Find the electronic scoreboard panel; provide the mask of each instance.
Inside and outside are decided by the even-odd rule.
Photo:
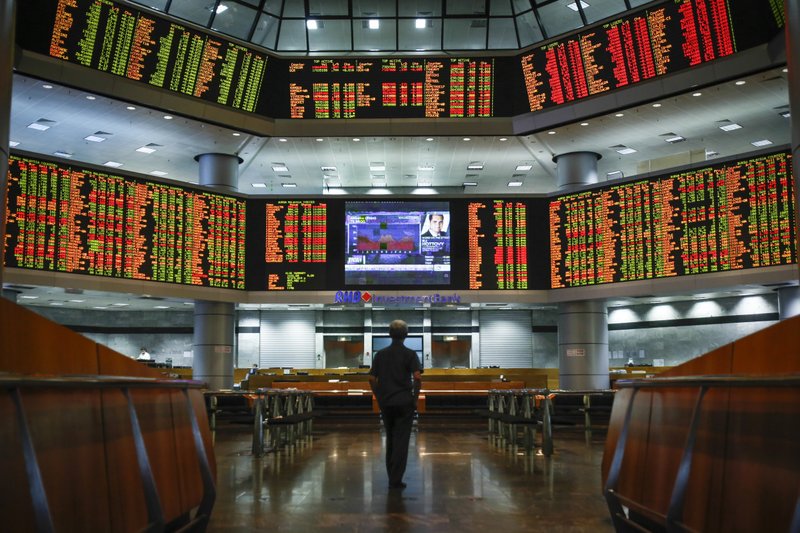
[[[742,0],[675,0],[606,23],[564,39],[553,41],[521,56],[521,64],[528,102],[528,110],[533,112],[625,87],[674,72],[685,70],[763,43],[776,35],[784,24],[783,10],[776,1],[749,2]]]
[[[18,4],[18,19],[22,25],[17,29],[17,40],[24,48],[53,57],[185,95],[248,112],[257,111],[262,94],[268,58],[266,54],[213,35],[143,12],[132,7],[107,0],[27,0]]]
[[[550,288],[572,287],[791,264],[797,262],[795,226],[795,202],[789,152],[744,158],[660,177],[644,179],[556,197],[549,204],[550,230]]]
[[[9,160],[8,203],[5,243],[5,266],[12,267],[136,280],[144,280],[233,289],[245,289],[245,228],[246,202],[241,199],[211,192],[97,171],[82,166],[13,155]]]
[[[272,55],[173,20],[109,0],[28,0],[18,3],[17,43],[24,49],[237,110],[277,119],[418,119],[510,117],[568,103],[691,68],[770,41],[786,25],[781,0],[671,0],[541,45],[526,53],[496,57],[461,53],[443,57],[381,55],[291,59]]]

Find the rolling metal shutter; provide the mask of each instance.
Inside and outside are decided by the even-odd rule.
[[[530,311],[480,311],[480,359],[479,366],[498,366],[502,368],[532,368],[532,324]]]
[[[275,367],[314,368],[315,364],[315,311],[262,311],[260,322],[261,331],[259,353],[259,365],[262,369]]]

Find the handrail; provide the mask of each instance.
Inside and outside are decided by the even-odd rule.
[[[800,387],[800,375],[790,374],[779,376],[711,375],[661,377],[645,379],[626,379],[615,382],[618,388],[634,389],[625,408],[623,421],[609,468],[603,492],[611,515],[617,530],[625,530],[626,515],[622,508],[622,501],[626,498],[616,492],[628,437],[634,402],[640,389],[682,388],[697,388],[698,392],[692,413],[682,455],[675,477],[664,523],[665,531],[684,531],[688,529],[683,522],[683,513],[703,401],[710,388],[777,388]],[[800,531],[800,495],[795,507],[790,531],[796,532]]]
[[[201,381],[95,375],[51,376],[35,376],[0,373],[0,388],[8,391],[14,400],[17,422],[21,435],[26,469],[37,528],[42,531],[53,531],[54,527],[50,511],[48,498],[43,484],[35,448],[30,435],[26,414],[22,401],[22,391],[29,389],[57,388],[62,389],[120,390],[126,401],[139,471],[142,482],[148,518],[148,523],[145,529],[149,531],[160,531],[165,529],[165,519],[134,401],[130,393],[130,389],[146,389],[181,390],[186,401],[187,413],[198,458],[198,465],[203,486],[203,495],[194,517],[187,526],[205,530],[214,504],[216,490],[202,434],[188,390],[205,388],[206,384]]]

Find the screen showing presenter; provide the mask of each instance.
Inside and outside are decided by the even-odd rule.
[[[445,237],[447,236],[445,216],[443,213],[435,212],[428,214],[422,229],[423,229],[422,237]]]

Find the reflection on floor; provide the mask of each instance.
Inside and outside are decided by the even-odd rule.
[[[293,450],[270,453],[259,459],[250,454],[250,435],[248,426],[221,426],[215,435],[218,471],[217,500],[208,531],[365,532],[474,532],[497,533],[530,532],[601,532],[613,530],[600,489],[600,466],[604,434],[585,435],[581,428],[555,428],[555,455],[549,458],[501,449],[488,440],[485,423],[422,420],[412,437],[405,491],[389,490],[384,466],[382,437],[376,419],[347,423],[316,423],[313,438]]]

